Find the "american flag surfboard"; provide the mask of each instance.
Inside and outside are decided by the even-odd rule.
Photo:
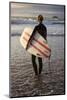
[[[49,57],[51,54],[51,50],[48,45],[48,44],[44,38],[38,33],[36,33],[34,37],[33,38],[33,39],[30,44],[30,46],[27,51],[32,54],[39,57]],[[25,48],[26,48],[28,42],[33,31],[33,29],[31,28],[25,28],[23,32],[22,33],[21,37],[20,38],[21,45]]]

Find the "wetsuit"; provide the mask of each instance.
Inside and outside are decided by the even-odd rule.
[[[45,26],[43,25],[45,24],[40,23],[36,26],[35,27],[32,34],[30,40],[29,41],[30,43],[37,31],[44,39],[48,40],[47,39],[47,30]],[[38,74],[36,61],[36,56],[32,55],[32,62],[34,70],[36,75]],[[39,67],[39,74],[41,74],[42,68],[42,58],[38,57]]]

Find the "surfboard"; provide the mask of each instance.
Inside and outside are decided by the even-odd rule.
[[[50,57],[51,53],[51,50],[46,40],[38,33],[36,33],[34,37],[33,38],[33,39],[30,44],[29,48],[27,50],[29,53],[35,55],[35,56],[43,58],[44,57]],[[33,30],[32,28],[28,27],[26,28],[25,28],[23,32],[22,33],[22,34],[20,38],[20,42],[24,49],[26,49],[27,44],[32,34]]]

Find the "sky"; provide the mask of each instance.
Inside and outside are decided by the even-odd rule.
[[[50,18],[54,16],[58,16],[59,18],[64,19],[64,5],[55,5],[41,4],[37,4],[23,3],[11,3],[11,16],[17,17],[15,16],[22,17],[36,17],[40,14],[41,14],[45,17]]]

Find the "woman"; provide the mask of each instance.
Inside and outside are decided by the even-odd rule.
[[[43,23],[43,17],[44,16],[40,15],[39,14],[38,19],[39,24],[36,26],[35,27],[32,34],[27,46],[26,48],[27,50],[29,46],[31,42],[31,41],[36,33],[37,32],[45,39],[47,40],[47,30],[44,24]],[[39,74],[37,70],[36,57],[35,55],[32,55],[32,62],[35,73],[35,75],[41,74],[42,70],[42,66],[43,66],[42,62],[42,58],[38,57],[39,67]]]

